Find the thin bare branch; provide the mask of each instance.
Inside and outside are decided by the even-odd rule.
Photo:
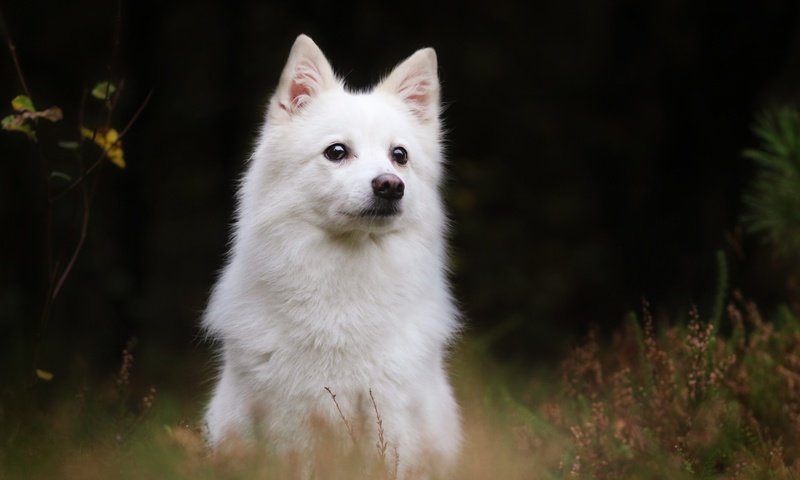
[[[6,24],[4,15],[0,11],[0,27],[6,40],[7,46],[11,55],[19,81],[24,93],[28,98],[32,98],[31,94],[26,81],[17,55],[16,48]]]
[[[148,104],[151,99],[153,94],[153,90],[150,90],[145,98],[139,107],[127,123],[119,133],[118,137],[121,139],[129,130],[137,120],[144,110]]]
[[[59,294],[64,283],[72,270],[85,242],[88,229],[88,225],[91,205],[89,190],[85,187],[85,181],[82,185],[82,194],[83,210],[79,238],[67,264],[61,274],[52,292],[50,300],[53,301]]]
[[[110,60],[107,67],[107,81],[112,83],[113,74],[119,50],[122,24],[122,0],[118,0],[117,5],[112,52]],[[106,107],[106,112],[105,127],[110,128],[112,116],[120,92],[114,97],[114,101],[110,101],[111,89],[107,88],[105,92],[105,97],[103,102]],[[121,90],[122,85],[120,83],[118,90]]]

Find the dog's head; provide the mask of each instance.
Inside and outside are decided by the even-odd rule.
[[[322,52],[309,37],[301,35],[294,43],[278,87],[270,102],[265,127],[253,159],[255,174],[242,194],[259,205],[260,212],[269,212],[272,218],[278,212],[335,233],[345,233],[353,231],[386,232],[401,229],[411,221],[436,222],[441,218],[438,190],[441,173],[441,136],[439,116],[439,85],[435,51],[429,48],[420,50],[398,65],[383,81],[368,92],[349,92],[336,76]]]

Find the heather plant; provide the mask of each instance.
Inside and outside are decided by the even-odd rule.
[[[608,349],[601,349],[592,335],[564,361],[564,399],[558,424],[574,434],[569,475],[578,478],[770,478],[796,478],[800,473],[799,427],[798,418],[800,324],[795,314],[786,309],[781,310],[774,323],[765,321],[755,304],[737,292],[726,310],[731,329],[730,335],[720,335],[711,324],[702,320],[696,308],[690,308],[687,323],[657,330],[647,304],[643,308],[641,319],[636,318],[615,337]]]

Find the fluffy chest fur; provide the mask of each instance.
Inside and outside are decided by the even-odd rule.
[[[329,238],[327,233],[310,231],[298,238],[276,239],[269,235],[259,241],[254,239],[251,253],[239,252],[226,269],[215,291],[206,319],[208,327],[230,348],[239,352],[240,362],[263,372],[256,377],[268,383],[283,375],[288,378],[307,378],[318,390],[321,378],[330,378],[329,385],[345,382],[367,385],[371,379],[390,373],[399,377],[439,355],[455,329],[455,313],[446,286],[437,245],[409,249],[404,247],[415,240],[401,233],[375,239],[363,234],[356,238]]]

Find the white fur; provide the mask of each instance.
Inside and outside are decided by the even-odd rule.
[[[439,115],[439,86],[435,51],[423,48],[396,67],[388,77],[370,92],[354,93],[345,90],[318,47],[303,34],[296,40],[268,110],[265,125],[240,188],[235,233],[229,259],[214,289],[203,323],[209,333],[220,341],[222,364],[219,379],[206,413],[210,444],[217,446],[230,436],[264,438],[279,452],[314,449],[315,436],[310,419],[320,418],[344,433],[345,427],[325,386],[333,391],[344,415],[350,419],[368,418],[365,445],[375,445],[376,438],[370,388],[382,418],[391,463],[396,449],[401,475],[452,466],[462,439],[458,411],[445,370],[446,349],[458,328],[457,313],[450,296],[445,269],[445,217],[439,192],[442,167]],[[372,198],[371,180],[382,173],[395,173],[406,184],[400,214],[389,218],[364,218],[356,215]],[[326,159],[322,152],[333,143],[347,144],[354,156],[337,163]],[[389,153],[398,145],[408,150],[408,165],[394,164]]]

